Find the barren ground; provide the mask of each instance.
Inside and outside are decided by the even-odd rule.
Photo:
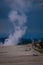
[[[43,65],[43,55],[39,55],[41,54],[39,53],[33,49],[32,49],[31,45],[23,45],[25,46],[21,45],[23,46],[0,46],[0,65]],[[38,54],[38,56],[33,56],[33,54]]]

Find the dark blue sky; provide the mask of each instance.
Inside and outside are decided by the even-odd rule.
[[[26,37],[29,38],[39,38],[43,37],[43,8],[39,8],[39,9],[36,8],[35,10],[31,10],[29,14],[28,15],[28,24],[27,22],[28,28],[26,33]]]
[[[41,4],[43,0],[39,0],[37,1],[37,0],[35,0],[35,1],[33,0],[32,7],[29,7],[28,11],[26,12],[26,15],[27,15],[27,23],[26,23],[26,26],[28,26],[28,28],[25,35],[24,35],[24,38],[40,38],[43,37],[43,7],[41,7]],[[9,6],[10,3],[9,4],[5,2],[5,0],[0,0],[0,37],[7,36],[9,33],[13,32],[13,24],[9,21],[9,19],[8,19],[8,15],[11,9]],[[7,0],[6,0],[7,1]]]

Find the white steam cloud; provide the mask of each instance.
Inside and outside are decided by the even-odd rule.
[[[11,8],[11,10],[8,16],[10,21],[11,21],[14,27],[14,31],[12,35],[12,33],[10,34],[8,39],[5,40],[5,44],[3,45],[16,45],[19,41],[20,38],[25,34],[27,27],[25,24],[26,24],[27,20],[27,16],[25,14],[26,11],[28,11],[28,7],[29,7],[31,2],[28,0],[5,0],[10,8]]]
[[[18,15],[16,11],[12,11],[9,15],[9,19],[10,19],[14,26],[14,33],[12,35],[11,33],[8,39],[7,38],[4,45],[16,45],[19,41],[20,38],[25,34],[26,30],[27,27],[23,25],[25,24],[27,20],[26,21],[26,16],[24,15]],[[17,23],[16,24],[16,22],[17,22]]]

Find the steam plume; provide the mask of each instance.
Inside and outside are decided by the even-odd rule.
[[[11,7],[11,10],[8,15],[9,19],[12,23],[14,27],[14,32],[12,33],[10,33],[9,38],[5,40],[5,44],[3,45],[16,45],[19,41],[20,38],[25,34],[27,27],[25,24],[27,21],[27,15],[26,17],[25,13],[28,9],[27,5],[28,7],[30,4],[29,5],[27,4],[26,3],[24,0],[10,0],[12,1],[8,0],[10,1],[5,0],[9,3],[10,2],[9,6]]]

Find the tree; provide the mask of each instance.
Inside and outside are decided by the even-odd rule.
[[[43,41],[42,39],[39,43],[39,48],[43,48]]]

